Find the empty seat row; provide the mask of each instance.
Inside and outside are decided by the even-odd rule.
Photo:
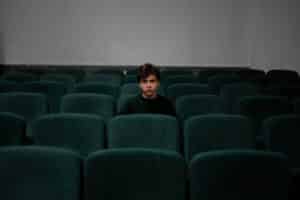
[[[105,123],[104,119],[96,115],[82,114],[63,113],[61,114],[51,114],[40,117],[29,124],[27,128],[28,134],[33,141],[33,145],[52,146],[73,150],[84,156],[101,149],[112,148],[139,148],[162,149],[181,153],[181,147],[183,147],[184,156],[187,160],[191,160],[197,153],[226,149],[257,149],[256,142],[257,133],[251,122],[247,117],[236,115],[231,115],[215,114],[192,117],[185,122],[181,132],[176,118],[169,116],[154,114],[142,114],[118,116],[110,120],[108,124]],[[299,139],[296,133],[300,130],[297,125],[300,121],[300,115],[283,115],[271,117],[267,119],[263,122],[261,134],[266,149],[273,151],[279,151],[290,157],[292,165],[298,166],[300,162],[298,154]],[[0,127],[2,131],[0,136],[1,146],[16,145],[21,145],[25,135],[25,128],[26,124],[24,120],[18,116],[7,113],[0,113]],[[293,128],[293,131],[288,129]]]
[[[40,200],[89,200],[108,199],[112,200],[127,199],[154,199],[163,200],[167,199],[182,200],[194,200],[198,199],[209,200],[216,200],[222,198],[235,200],[246,199],[256,199],[260,200],[271,199],[288,199],[290,190],[291,176],[286,157],[278,153],[255,151],[219,151],[199,154],[187,164],[181,156],[173,152],[139,149],[121,150],[117,149],[94,152],[84,159],[74,152],[54,148],[36,147],[13,147],[9,148],[0,148],[0,185],[2,189],[1,200],[17,200],[21,199]]]
[[[225,80],[225,82],[231,82],[231,80],[236,79],[234,80],[241,79],[246,81],[255,82],[259,82],[265,84],[280,84],[299,83],[299,76],[297,72],[292,70],[276,69],[269,70],[266,74],[263,70],[252,69],[234,70],[226,69],[228,70],[214,69],[203,70],[162,70],[161,72],[162,82],[167,85],[171,84],[175,82],[180,83],[193,83],[197,82],[204,83],[212,82],[217,83],[217,79],[209,80],[214,76],[219,76],[218,80]],[[76,82],[83,81],[93,81],[102,82],[108,83],[114,85],[120,85],[123,83],[136,83],[136,73],[129,73],[124,76],[124,73],[120,70],[108,71],[108,70],[84,72],[79,72],[75,70],[74,71],[70,70],[69,72],[63,72],[60,70],[62,72],[49,72],[45,71],[42,75],[38,76],[37,74],[29,73],[18,71],[6,72],[2,75],[2,79],[18,81],[19,82],[38,80],[40,79],[43,80],[53,79],[60,80],[68,80],[72,79]],[[231,76],[233,79],[229,78],[222,79],[225,75],[227,77]],[[60,78],[56,79],[56,74]],[[233,76],[238,77],[234,78]]]

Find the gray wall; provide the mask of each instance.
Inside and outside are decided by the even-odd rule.
[[[251,65],[263,69],[278,68],[297,69],[300,63],[298,52],[300,41],[299,27],[298,0],[166,0],[36,0],[1,0],[0,7],[1,18],[0,25],[0,62],[7,64],[86,64],[113,65],[140,64],[146,62],[165,65],[206,65],[213,66],[217,65],[244,66]]]

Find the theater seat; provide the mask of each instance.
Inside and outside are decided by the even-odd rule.
[[[129,147],[154,148],[163,149],[175,151],[179,151],[179,132],[178,123],[175,117],[157,114],[133,114],[129,115],[125,115],[117,116],[111,119],[109,123],[107,128],[108,132],[107,136],[108,138],[108,148],[131,148]]]
[[[190,192],[191,200],[217,200],[221,199],[240,200],[259,200],[274,199],[279,200],[288,199],[290,179],[291,178],[286,157],[281,154],[261,151],[213,151],[215,152],[202,153],[198,154],[190,163],[189,171],[190,173]]]
[[[98,200],[102,199],[117,200],[123,199],[134,200],[164,200],[168,199],[177,200],[185,200],[186,175],[184,159],[176,153],[167,151],[163,151],[139,149],[112,149],[114,150],[101,151],[90,154],[85,163],[84,180],[85,185],[84,198],[86,200]]]
[[[80,200],[81,180],[81,160],[79,155],[72,152],[60,149],[36,147],[9,147],[0,149],[0,174],[1,200],[50,200]]]
[[[43,116],[35,120],[31,123],[29,127],[30,135],[32,135],[33,141],[35,145],[59,147],[72,150],[77,152],[83,156],[85,156],[92,152],[102,149],[104,149],[105,141],[105,123],[103,119],[99,116],[87,114],[67,113],[62,113],[58,114],[52,114]]]

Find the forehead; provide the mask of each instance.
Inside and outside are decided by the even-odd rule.
[[[148,81],[151,80],[158,80],[156,76],[152,74],[150,74],[150,75],[143,79],[142,78],[143,81],[148,80]]]

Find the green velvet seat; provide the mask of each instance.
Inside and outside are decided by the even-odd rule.
[[[219,75],[215,75],[208,78],[208,84],[211,89],[214,93],[214,94],[218,94],[220,93],[220,89],[226,84],[241,82],[241,80],[239,76],[234,74],[217,74]]]
[[[298,114],[300,114],[300,96],[299,98],[295,98],[295,99],[291,101],[293,109],[293,113]]]
[[[54,81],[63,83],[67,89],[68,92],[72,90],[76,82],[76,80],[73,76],[69,74],[57,73],[46,73],[40,77],[40,80],[49,81]]]
[[[33,138],[34,145],[51,146],[59,147],[69,149],[77,152],[84,156],[88,155],[90,153],[104,148],[105,142],[105,124],[104,120],[100,117],[95,115],[86,114],[68,113],[62,113],[58,114],[52,114],[43,116],[35,120],[30,124],[29,129]]]
[[[115,108],[115,102],[114,98],[109,95],[103,95],[91,93],[72,93],[74,94],[69,94],[65,95],[62,99],[61,106],[61,111],[67,113],[78,113],[95,114],[101,116],[106,121],[110,119],[110,118],[114,116]]]
[[[178,75],[168,76],[164,79],[162,80],[163,86],[164,84],[165,88],[167,88],[171,85],[181,83],[199,83],[199,81],[195,75],[191,74],[192,75]]]
[[[89,82],[87,83],[82,83],[75,85],[74,90],[71,92],[76,93],[89,93],[102,94],[109,95],[115,98],[117,98],[119,95],[119,87],[114,85],[110,85],[105,83]]]
[[[277,152],[281,152],[288,156],[291,169],[292,168],[300,168],[300,156],[299,158],[300,147],[299,143],[300,139],[300,134],[299,136],[300,128],[300,114],[288,114],[286,115],[282,115],[271,117],[267,119],[263,122],[263,133],[265,137],[265,141],[267,150]]]
[[[224,107],[225,108],[227,113],[237,113],[237,105],[240,98],[246,96],[252,96],[260,94],[260,88],[256,85],[250,83],[246,83],[242,82],[244,83],[236,83],[226,84],[220,88],[220,95],[222,99],[223,99],[225,104]]]
[[[207,114],[209,115],[196,116],[189,119],[185,121],[184,126],[184,146],[185,156],[187,160],[191,160],[195,155],[202,152],[206,152],[215,150],[232,149],[255,149],[255,133],[250,120],[246,117],[237,115],[219,114]]]
[[[122,84],[122,80],[123,78],[121,74],[111,73],[103,73],[99,72],[101,73],[91,73],[86,75],[84,79],[84,82],[94,82],[103,83],[115,86],[120,86]]]
[[[238,151],[217,151],[198,154],[190,163],[189,172],[190,170],[190,200],[217,200],[221,199],[240,200],[264,200],[268,199],[279,200],[288,199],[290,179],[291,178],[288,166],[287,158],[281,154],[261,151]]]
[[[171,85],[166,89],[167,95],[173,102],[175,102],[177,98],[181,97],[182,96],[197,94],[213,94],[213,93],[210,89],[207,84],[191,83],[180,83],[176,84],[173,84]]]
[[[40,80],[42,81],[28,82],[24,83],[20,88],[19,90],[23,92],[41,93],[45,95],[47,97],[48,105],[48,109],[49,113],[55,113],[59,112],[61,100],[62,96],[66,94],[68,89],[67,88],[63,83],[55,81],[50,81]]]
[[[270,69],[266,74],[266,84],[269,85],[282,85],[299,84],[300,82],[300,80],[298,72],[294,70],[286,69]]]
[[[288,98],[272,96],[257,95],[255,96],[249,96],[241,97],[239,100],[237,109],[239,114],[244,115],[248,117],[252,120],[257,136],[261,137],[262,135],[262,130],[261,132],[262,124],[263,120],[276,115],[287,114],[292,112],[292,107],[290,103],[287,99]]]
[[[18,82],[20,83],[28,81],[32,81],[39,80],[39,77],[34,74],[25,72],[17,71],[10,71],[12,72],[7,72],[2,75],[1,78],[2,79],[12,81]]]
[[[133,114],[129,115],[123,115],[117,116],[110,120],[107,130],[108,130],[107,136],[108,138],[108,148],[128,148],[132,147],[151,148],[166,149],[168,150],[179,151],[179,132],[178,123],[175,117],[165,115],[155,114]]]
[[[148,150],[136,149],[111,149],[113,150],[101,151],[89,155],[89,156],[86,160],[84,170],[84,180],[85,184],[84,199],[87,200],[97,200],[102,199],[117,200],[121,199],[140,200],[164,200],[168,199],[177,200],[185,200],[186,190],[186,176],[184,159],[176,153],[167,151]]]
[[[131,100],[131,99],[136,97],[136,95],[134,94],[122,94],[124,95],[120,95],[117,101],[117,109],[116,107],[117,113],[120,113],[121,110],[124,110],[125,105],[126,107],[127,102]]]
[[[14,82],[16,81],[8,80],[0,80],[0,93],[11,92],[15,92],[17,91],[20,84],[21,83]]]
[[[222,99],[218,96],[214,95],[186,95],[188,96],[183,96],[178,98],[175,103],[175,107],[178,118],[181,122],[182,122],[190,117],[197,115],[209,114],[214,113],[224,113],[224,103]]]
[[[22,145],[24,141],[25,135],[26,122],[23,117],[17,115],[12,113],[2,112],[0,112],[0,146],[18,145]]]
[[[80,200],[81,180],[81,160],[79,155],[72,152],[59,149],[36,147],[8,147],[0,149],[0,184],[3,189],[1,191],[1,199],[4,200],[53,200]]]
[[[11,92],[9,93],[1,93],[0,96],[0,112],[8,112],[16,114],[21,116],[28,122],[29,122],[38,117],[48,112],[47,105],[47,99],[45,95],[38,93],[31,93],[15,92]]]

